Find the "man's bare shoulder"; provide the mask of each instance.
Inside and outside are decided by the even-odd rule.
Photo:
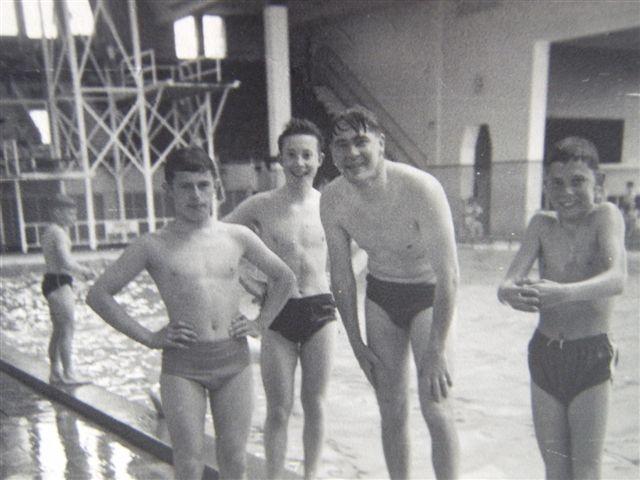
[[[67,231],[57,224],[53,223],[47,226],[43,234],[43,240],[54,241],[66,240],[68,237]]]
[[[334,179],[324,187],[320,199],[321,205],[324,204],[329,206],[340,202],[343,197],[347,196],[348,188],[348,184],[345,179],[341,176]]]
[[[390,179],[394,179],[401,184],[406,193],[412,192],[425,194],[443,191],[440,182],[434,176],[427,172],[412,166],[396,162],[388,162],[387,171]]]
[[[531,218],[528,225],[528,229],[541,233],[548,232],[553,228],[559,225],[558,217],[556,212],[548,210],[537,210]]]
[[[604,221],[617,220],[624,221],[623,216],[620,210],[617,206],[612,203],[607,201],[597,204],[594,208],[592,214],[596,219],[598,221]]]

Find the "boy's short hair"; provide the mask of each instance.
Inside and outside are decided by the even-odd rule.
[[[548,164],[556,162],[565,163],[576,160],[585,162],[589,168],[594,171],[598,171],[599,165],[599,157],[598,152],[594,144],[585,138],[574,136],[564,138],[553,145],[548,158]]]
[[[382,129],[375,114],[364,107],[358,105],[347,109],[337,114],[332,118],[331,127],[331,138],[341,132],[351,129],[357,132],[366,132],[371,131],[379,134],[382,133]]]
[[[62,193],[57,193],[48,200],[48,206],[49,210],[52,210],[60,208],[77,208],[76,202],[73,198]]]
[[[324,138],[320,130],[315,123],[306,119],[292,118],[285,127],[284,131],[280,135],[277,142],[279,151],[282,152],[284,141],[288,137],[296,135],[309,135],[317,138],[319,151],[322,151],[324,143]]]
[[[218,180],[213,160],[209,156],[202,148],[196,147],[189,147],[174,149],[167,157],[164,167],[164,172],[165,180],[169,185],[173,181],[176,172],[182,171],[185,172],[203,172],[210,171],[214,180]]]

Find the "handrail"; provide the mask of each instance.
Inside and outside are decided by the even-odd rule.
[[[345,103],[354,99],[373,111],[377,116],[382,126],[386,130],[390,140],[401,153],[415,166],[422,168],[428,166],[428,157],[391,115],[344,62],[332,48],[326,45],[321,45],[314,52],[314,69],[324,82],[330,86],[336,95]]]

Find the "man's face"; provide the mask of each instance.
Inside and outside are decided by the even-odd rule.
[[[578,160],[573,160],[566,163],[556,162],[550,164],[545,184],[545,191],[553,208],[558,212],[559,217],[567,219],[578,219],[589,213],[593,209],[596,183],[594,173],[585,162]]]
[[[308,178],[313,180],[322,161],[322,157],[318,140],[315,136],[308,134],[301,134],[285,137],[283,140],[282,150],[280,153],[280,160],[284,170],[285,176],[289,179],[299,179]]]
[[[331,142],[331,150],[334,163],[346,180],[352,183],[364,183],[377,177],[380,173],[384,160],[384,135],[373,131],[356,131],[349,128],[335,133]]]
[[[215,185],[213,177],[210,171],[202,172],[194,172],[178,171],[170,184],[166,184],[166,190],[173,200],[175,210],[176,218],[191,223],[200,223],[208,219],[212,214],[214,203],[215,189]]]

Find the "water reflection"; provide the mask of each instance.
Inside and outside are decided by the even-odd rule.
[[[0,372],[0,455],[0,479],[36,478],[46,480],[72,479],[76,480],[105,479],[171,479],[171,468],[146,454],[133,450],[110,433],[103,432],[76,415],[73,411],[42,399],[23,385]]]

